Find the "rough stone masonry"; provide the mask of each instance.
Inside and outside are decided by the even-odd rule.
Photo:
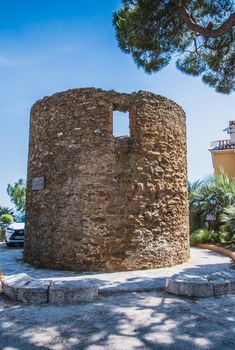
[[[185,115],[182,109],[172,101],[153,93],[141,91],[129,94],[92,88],[82,88],[54,94],[39,101],[33,107],[31,113],[29,160],[28,165],[27,211],[24,256],[25,260],[34,265],[49,268],[81,270],[120,270],[145,269],[168,266],[185,262],[189,257],[187,193]],[[130,137],[114,137],[112,131],[112,117],[115,110],[129,112],[130,124]]]

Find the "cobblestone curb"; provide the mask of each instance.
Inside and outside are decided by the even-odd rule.
[[[27,274],[23,273],[21,274],[13,275],[3,279],[1,282],[1,292],[7,296],[10,299],[14,301],[26,302],[36,304],[43,304],[45,303],[58,305],[67,304],[90,302],[98,296],[98,287],[89,281],[85,279],[81,281],[46,281],[34,279],[30,277]]]
[[[48,280],[33,279],[25,273],[21,273],[4,278],[0,284],[0,291],[10,299],[9,300],[35,304],[45,304],[62,305],[84,303],[91,302],[97,298],[98,294],[105,295],[100,287],[88,279],[83,279],[78,281]],[[186,274],[176,274],[166,280],[165,291],[179,296],[198,297],[209,297],[220,296],[230,294],[235,294],[235,273],[226,271],[222,272],[216,272],[209,275],[202,276],[198,276]],[[133,292],[133,290],[128,288],[122,292]],[[140,289],[137,292],[145,292],[146,288]]]
[[[198,276],[186,274],[176,274],[166,280],[165,291],[176,295],[192,297],[205,297],[220,296],[230,294],[235,294],[235,273],[224,271],[226,272],[215,272],[210,275],[202,276]]]

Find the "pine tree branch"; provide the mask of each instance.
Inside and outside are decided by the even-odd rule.
[[[215,38],[219,37],[228,32],[235,26],[235,13],[231,14],[228,19],[225,20],[223,24],[219,27],[215,29],[212,29],[212,24],[210,21],[210,26],[204,27],[201,26],[196,23],[192,18],[185,8],[181,7],[178,7],[177,10],[178,13],[182,19],[187,24],[188,28],[206,38]]]

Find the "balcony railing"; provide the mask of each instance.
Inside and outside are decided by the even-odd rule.
[[[230,142],[232,141],[229,139],[224,139],[226,140],[221,140],[215,141],[211,143],[210,148],[212,150],[218,150],[231,149],[235,149],[235,144]]]

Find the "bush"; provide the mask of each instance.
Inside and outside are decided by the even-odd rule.
[[[224,235],[219,232],[213,231],[215,230],[200,229],[193,232],[190,237],[190,241],[191,245],[194,245],[202,243],[220,243],[224,241]]]
[[[0,242],[3,241],[5,241],[5,228],[0,228]]]
[[[10,208],[6,207],[0,206],[0,216],[4,214],[9,214],[13,216],[14,218],[14,210]]]
[[[0,221],[6,224],[9,224],[13,222],[13,216],[9,214],[2,214],[0,217]]]
[[[221,229],[221,231],[225,234],[226,238],[227,241],[231,241],[235,240],[235,206],[233,206],[225,209],[223,214],[222,214],[220,219],[222,224]]]

